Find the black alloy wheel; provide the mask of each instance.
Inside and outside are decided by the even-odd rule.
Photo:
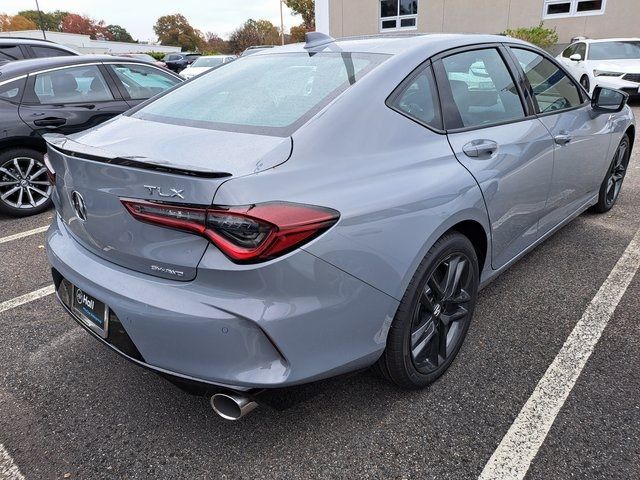
[[[416,271],[401,301],[389,331],[385,350],[377,365],[383,375],[399,386],[410,389],[422,388],[432,383],[446,371],[460,350],[473,316],[479,283],[479,265],[476,251],[470,240],[461,233],[453,231],[442,236],[429,250]]]
[[[629,137],[625,134],[622,139],[614,155],[604,180],[601,185],[598,202],[592,209],[597,213],[604,213],[610,210],[616,203],[620,194],[627,171],[630,158],[631,148]]]
[[[472,282],[473,278],[471,260],[462,253],[455,253],[443,260],[433,272],[427,281],[415,310],[410,340],[412,361],[419,372],[426,374],[433,373],[446,362],[456,349],[462,338],[462,334],[470,320],[469,311],[469,304],[471,300]]]

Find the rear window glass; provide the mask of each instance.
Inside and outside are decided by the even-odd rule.
[[[249,133],[288,136],[338,95],[388,57],[383,55],[336,53],[294,53],[260,55],[243,58],[183,85],[132,114],[134,117],[167,123]]]

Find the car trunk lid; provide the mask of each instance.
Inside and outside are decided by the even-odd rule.
[[[58,213],[75,240],[97,256],[124,267],[160,277],[186,281],[195,278],[197,266],[208,245],[208,241],[200,236],[135,220],[122,204],[122,199],[170,202],[178,206],[210,205],[218,187],[228,179],[272,167],[287,160],[291,150],[291,138],[269,137],[172,126],[172,141],[189,141],[188,156],[171,146],[172,142],[153,129],[139,124],[134,136],[124,125],[111,125],[71,137],[47,135],[50,162],[56,173],[56,186],[54,199]],[[156,124],[159,130],[163,130],[163,124]],[[184,134],[176,136],[177,129]]]

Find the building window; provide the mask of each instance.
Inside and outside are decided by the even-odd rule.
[[[380,0],[380,31],[383,32],[403,30],[415,30],[417,26],[418,0]]]
[[[590,15],[597,15],[605,13],[606,0],[545,0],[544,2],[543,19],[547,19]]]

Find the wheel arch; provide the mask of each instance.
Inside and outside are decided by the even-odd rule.
[[[478,260],[479,272],[482,273],[486,265],[489,241],[487,232],[480,222],[473,220],[465,220],[454,225],[447,231],[449,232],[454,231],[460,233],[468,238],[474,247]]]
[[[634,146],[635,136],[635,124],[634,126],[633,124],[629,126],[625,132],[628,136],[630,140],[630,151],[632,151]]]
[[[30,148],[46,154],[46,143],[42,138],[29,136],[17,136],[0,140],[0,151],[6,150],[12,148]]]

